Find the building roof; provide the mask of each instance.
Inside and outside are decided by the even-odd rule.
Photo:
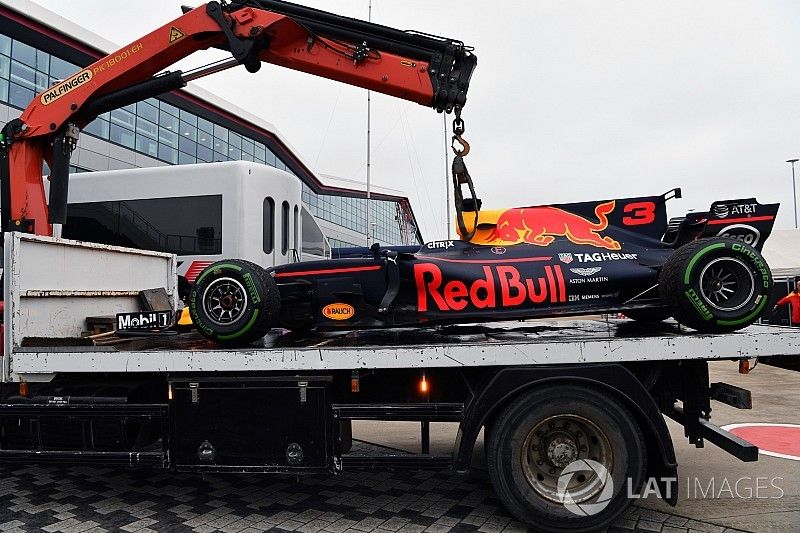
[[[219,115],[223,115],[246,129],[260,130],[278,144],[285,163],[311,187],[318,192],[361,197],[365,196],[366,187],[358,182],[315,173],[274,125],[260,117],[190,82],[186,88],[173,92],[186,101],[193,102]],[[32,22],[41,29],[47,29],[51,33],[61,37],[64,43],[95,59],[117,50],[120,46],[85,28],[29,0],[0,0],[0,13],[3,7]],[[406,204],[409,211],[413,214],[408,196],[400,191],[383,187],[372,186],[372,193],[374,198],[397,201]]]

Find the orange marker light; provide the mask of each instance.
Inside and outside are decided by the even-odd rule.
[[[24,382],[20,382],[19,385],[19,395],[22,397],[28,397],[29,395],[28,383]]]
[[[423,373],[419,384],[419,388],[421,393],[428,393],[429,391],[429,384],[426,378],[426,377],[425,373]]]
[[[750,366],[750,362],[748,358],[744,360],[740,360],[739,363],[739,373],[742,374],[749,374],[750,370],[751,370]]]
[[[357,371],[353,371],[351,375],[351,393],[356,393],[360,392],[360,379],[359,375]]]

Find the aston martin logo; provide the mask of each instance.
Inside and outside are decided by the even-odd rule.
[[[581,276],[585,277],[589,277],[594,275],[598,273],[602,270],[602,267],[592,267],[588,268],[571,268],[570,271]]]

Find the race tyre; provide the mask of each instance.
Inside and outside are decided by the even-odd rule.
[[[773,284],[770,269],[758,251],[739,240],[727,238],[711,238],[694,241],[681,247],[665,262],[659,277],[659,290],[662,298],[672,310],[674,317],[682,324],[702,332],[714,333],[731,332],[748,326],[754,322],[767,310]]]
[[[591,388],[573,385],[545,386],[513,400],[491,423],[486,439],[487,464],[492,484],[499,498],[513,515],[537,531],[563,531],[578,532],[603,530],[632,503],[627,496],[628,487],[637,492],[644,480],[646,461],[645,441],[637,422],[627,409],[613,397]]]
[[[643,309],[637,309],[627,310],[623,312],[626,317],[637,322],[648,324],[653,324],[661,322],[673,316],[669,309],[656,308],[650,309],[645,308]]]
[[[280,307],[280,300],[277,285],[270,275],[258,265],[242,260],[224,260],[211,265],[201,272],[192,288],[189,300],[189,308],[192,321],[202,335],[223,346],[239,346],[248,344],[263,337],[276,324]]]

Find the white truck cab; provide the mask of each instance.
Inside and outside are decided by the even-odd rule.
[[[178,256],[178,274],[191,283],[205,267],[221,259],[241,258],[266,267],[305,260],[330,258],[330,246],[314,218],[301,204],[301,180],[287,172],[252,162],[232,161],[226,162],[71,174],[70,181],[68,219],[61,234],[64,238],[173,253]]]

